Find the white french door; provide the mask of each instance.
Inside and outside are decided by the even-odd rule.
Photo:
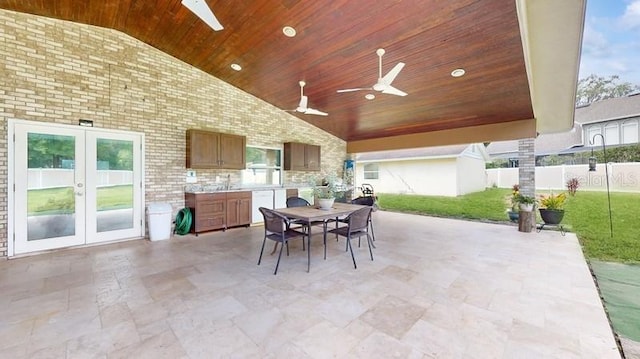
[[[142,237],[144,233],[143,214],[142,135],[135,133],[13,120],[9,124],[9,132],[13,134],[14,140],[10,152],[10,172],[13,176],[10,186],[9,206],[14,206],[9,216],[10,229],[13,233],[13,246],[9,245],[9,255],[130,238]]]

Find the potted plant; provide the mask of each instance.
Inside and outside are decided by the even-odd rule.
[[[531,212],[536,202],[536,201],[535,197],[524,195],[523,195],[519,193],[516,197],[516,200],[519,205],[519,210],[524,211]]]
[[[542,195],[538,201],[540,205],[539,212],[541,217],[545,224],[555,225],[559,224],[562,220],[564,215],[564,206],[566,199],[566,194],[562,193],[556,194],[551,193],[548,195]]]
[[[340,191],[339,190],[340,185],[337,176],[334,174],[328,174],[320,181],[314,176],[311,177],[309,182],[313,189],[314,199],[317,199],[318,206],[322,209],[329,209],[332,207],[336,197],[336,193]]]

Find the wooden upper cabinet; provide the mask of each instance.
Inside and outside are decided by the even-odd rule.
[[[187,168],[219,169],[223,168],[228,169],[244,169],[246,164],[246,136],[241,136],[201,130],[188,129],[186,136],[186,154],[187,152],[186,165]]]
[[[321,161],[320,163],[321,154],[320,146],[301,143],[289,142],[284,144],[284,170],[320,171]]]
[[[219,156],[222,168],[237,169],[245,169],[246,165],[246,137],[242,136],[225,134],[220,134],[220,139]]]
[[[305,159],[307,167],[307,170],[320,171],[320,162],[321,155],[320,150],[320,146],[306,144],[305,149]]]

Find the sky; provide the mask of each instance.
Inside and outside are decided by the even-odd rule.
[[[579,79],[585,78],[592,74],[607,78],[613,75],[619,75],[618,83],[628,82],[640,86],[640,0],[587,0],[587,4],[579,75]]]

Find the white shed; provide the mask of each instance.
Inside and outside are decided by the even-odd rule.
[[[384,193],[453,196],[484,190],[486,185],[485,163],[488,158],[484,144],[468,144],[389,151],[363,153],[356,156],[356,163],[355,180],[356,186],[366,183],[372,185],[376,193]]]

